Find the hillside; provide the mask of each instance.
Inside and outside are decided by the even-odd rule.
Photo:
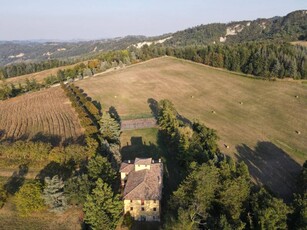
[[[169,57],[165,57],[138,64],[116,72],[105,74],[81,81],[77,83],[90,97],[101,102],[105,111],[111,106],[114,106],[122,119],[126,119],[150,116],[151,112],[148,101],[158,101],[165,98],[173,102],[181,115],[191,120],[198,119],[203,122],[209,127],[216,129],[220,137],[219,146],[222,152],[243,160],[249,165],[252,174],[256,182],[264,182],[269,181],[272,189],[279,188],[280,195],[291,194],[294,178],[300,167],[298,163],[302,164],[306,157],[307,149],[305,143],[307,136],[307,117],[303,114],[307,114],[307,94],[306,85],[295,82],[279,81],[266,81],[253,79],[201,65]]]
[[[290,13],[283,17],[275,17],[267,19],[259,19],[251,21],[240,21],[228,23],[217,23],[206,25],[202,25],[198,26],[174,33],[171,38],[165,42],[165,45],[179,46],[194,45],[205,45],[215,43],[225,43],[227,44],[251,41],[270,40],[287,41],[307,40],[307,10],[303,10]]]
[[[116,38],[85,41],[0,41],[0,66],[20,62],[29,62],[56,59],[66,60],[90,58],[102,51],[125,49],[132,46],[139,48],[144,45],[159,44],[168,47],[168,46],[205,45],[214,43],[219,44],[227,44],[251,41],[269,40],[288,41],[307,40],[307,10],[302,10],[290,13],[283,17],[275,17],[267,19],[259,19],[251,21],[241,21],[226,23],[215,23],[206,25],[202,25],[191,28],[185,30],[154,37],[138,36],[128,36],[121,38]]]
[[[152,38],[147,38],[144,36],[127,36],[122,38],[118,38],[95,40],[85,41],[65,42],[57,41],[51,42],[25,41],[0,41],[0,66],[21,62],[27,62],[40,61],[52,59],[60,59],[64,60],[71,59],[87,59],[98,54],[99,52],[111,50],[116,50],[125,49],[129,46],[146,40],[151,41],[151,40],[160,39],[160,37]]]

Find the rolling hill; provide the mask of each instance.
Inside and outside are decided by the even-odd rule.
[[[245,161],[248,165],[255,181],[265,183],[272,189],[276,189],[282,196],[291,194],[295,176],[300,170],[300,166],[306,158],[307,117],[303,114],[307,114],[307,94],[306,85],[299,82],[279,81],[267,81],[248,78],[229,72],[182,60],[169,57],[163,57],[129,67],[125,69],[100,75],[78,82],[77,86],[81,87],[91,97],[95,100],[100,101],[106,111],[110,106],[114,106],[122,119],[127,119],[151,116],[151,111],[148,104],[148,100],[155,100],[168,99],[172,101],[180,114],[192,121],[197,119],[205,123],[208,127],[216,129],[220,138],[219,147],[223,153]],[[226,144],[230,148],[225,148]]]

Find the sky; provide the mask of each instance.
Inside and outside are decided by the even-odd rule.
[[[203,24],[218,22],[222,23],[226,22],[244,20],[253,20],[259,18],[267,18],[275,16],[283,16],[295,10],[307,10],[307,0],[0,0],[0,40],[20,40],[43,39],[59,39],[63,40],[82,39],[95,39],[121,37],[128,35],[139,35],[154,36],[176,31]]]

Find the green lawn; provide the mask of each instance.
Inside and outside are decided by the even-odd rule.
[[[123,159],[124,160],[132,160],[136,157],[151,157],[155,159],[156,159],[160,158],[163,154],[161,149],[158,144],[158,129],[156,128],[150,128],[148,129],[126,130],[121,135],[121,151]]]

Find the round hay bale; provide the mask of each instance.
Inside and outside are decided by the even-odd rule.
[[[225,148],[229,149],[231,147],[229,145],[225,144],[224,143]]]
[[[296,94],[295,98],[299,98],[298,94],[297,96]]]
[[[296,132],[299,136],[301,133],[301,132],[297,130],[296,131]]]
[[[240,102],[240,105],[243,105],[243,102]]]
[[[194,97],[195,96],[191,96],[192,100]]]
[[[114,98],[117,98],[117,96],[114,96]]]
[[[213,114],[215,114],[217,112],[213,110],[212,113]]]

